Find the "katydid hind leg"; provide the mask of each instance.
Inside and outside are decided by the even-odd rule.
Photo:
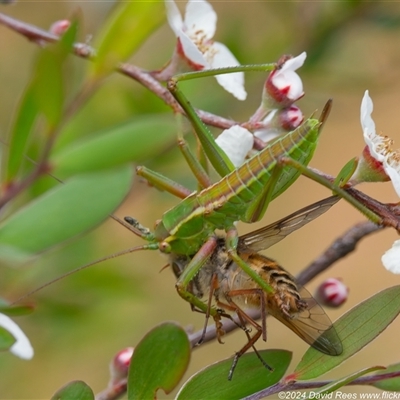
[[[382,224],[383,218],[358,200],[348,191],[345,189],[336,185],[328,179],[322,176],[314,171],[310,168],[289,157],[282,157],[277,161],[282,165],[290,166],[299,170],[301,174],[318,183],[326,187],[331,190],[334,194],[339,196],[345,200],[358,210],[365,215],[368,219],[377,224]]]
[[[261,220],[264,215],[273,196],[275,186],[279,180],[283,172],[283,166],[277,164],[273,169],[269,180],[267,185],[265,185],[262,191],[249,206],[245,216],[244,222],[253,223]]]

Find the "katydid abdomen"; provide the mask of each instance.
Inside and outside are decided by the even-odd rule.
[[[279,162],[280,157],[288,157],[296,160],[306,166],[311,159],[315,150],[320,132],[321,122],[316,119],[308,119],[297,129],[276,140],[218,182],[199,192],[195,192],[190,195],[164,214],[155,231],[155,238],[164,244],[162,250],[179,254],[193,255],[216,229],[226,229],[233,226],[234,221],[252,222],[261,219],[266,209],[268,202],[278,196],[290,186],[300,176],[300,171],[290,166],[280,167]],[[274,174],[278,169],[280,173]]]

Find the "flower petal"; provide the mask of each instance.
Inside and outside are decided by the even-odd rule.
[[[280,135],[282,133],[282,129],[281,129],[273,124],[273,121],[277,115],[278,109],[274,109],[263,119],[262,124],[265,125],[262,129],[258,129],[253,132],[254,136],[260,139],[265,143],[266,143]]]
[[[23,332],[15,322],[10,318],[4,314],[0,314],[0,325],[7,330],[13,335],[16,340],[16,342],[10,347],[10,351],[15,355],[23,359],[30,359],[33,357],[34,353],[33,349],[29,341],[29,340]]]
[[[253,146],[254,138],[252,134],[246,129],[238,125],[235,125],[230,128],[225,130],[220,134],[216,140],[217,143],[221,148],[227,155],[234,165],[236,167],[242,165],[244,161],[246,156]]]
[[[292,101],[296,101],[297,100],[304,95],[303,86],[302,81],[299,75],[295,72],[291,70],[287,70],[283,72],[280,71],[274,75],[272,80],[274,85],[278,91],[285,91],[286,97]]]
[[[178,37],[180,33],[183,29],[183,22],[181,14],[178,8],[173,0],[165,0],[166,11],[167,15],[168,22],[171,28],[174,32],[177,38]]]
[[[299,55],[288,60],[287,60],[281,68],[281,71],[286,71],[288,70],[295,71],[303,65],[307,56],[306,52],[304,52]]]
[[[386,159],[386,160],[383,165],[386,173],[389,177],[396,192],[399,197],[400,197],[400,165],[399,160],[393,158],[392,160],[390,156]]]
[[[200,35],[207,39],[211,39],[214,35],[216,30],[217,17],[216,13],[212,7],[207,1],[203,0],[189,0],[187,4],[185,12],[184,23],[186,31],[189,36],[194,36]]]
[[[204,68],[208,68],[209,66],[205,58],[202,53],[189,37],[185,33],[181,32],[178,36],[181,44],[184,55],[190,62],[192,64]],[[196,69],[200,69],[198,68],[196,67]]]
[[[383,255],[381,259],[384,266],[387,270],[395,274],[400,274],[400,240],[396,240],[393,244],[391,249],[390,249]]]
[[[204,56],[212,68],[218,68],[241,65],[230,51],[224,44],[215,41],[212,46],[210,46]],[[220,85],[227,91],[235,96],[238,100],[246,100],[247,94],[244,88],[244,72],[236,72],[236,73],[217,75],[215,77]]]
[[[378,162],[383,162],[385,158],[385,154],[384,154],[379,151],[383,142],[383,137],[376,134],[376,129],[375,124],[371,116],[373,109],[373,103],[369,95],[368,89],[366,90],[362,100],[360,111],[360,120],[363,131],[364,139],[369,148],[371,154]]]

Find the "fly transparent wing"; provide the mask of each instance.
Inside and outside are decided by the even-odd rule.
[[[337,196],[331,196],[301,209],[282,219],[262,228],[242,236],[239,239],[239,251],[245,252],[249,250],[257,252],[268,248],[285,238],[288,235],[312,221],[327,211],[341,199]]]
[[[322,308],[304,287],[299,290],[302,299],[308,303],[308,308],[303,311],[293,318],[286,317],[278,308],[268,309],[269,313],[284,324],[306,342],[319,351],[332,356],[340,355],[343,350],[341,341],[331,321]]]

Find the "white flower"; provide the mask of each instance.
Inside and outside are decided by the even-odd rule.
[[[168,22],[178,39],[178,50],[191,66],[191,68],[196,70],[234,66],[241,65],[225,45],[212,41],[216,28],[217,16],[211,5],[206,0],[189,0],[186,7],[185,16],[183,21],[178,8],[173,0],[166,0],[165,3],[167,11]],[[243,72],[215,76],[219,84],[226,90],[240,100],[244,100],[248,94],[244,89],[244,76]]]
[[[254,136],[260,139],[265,143],[266,143],[273,139],[282,134],[282,127],[274,125],[276,115],[279,109],[274,109],[265,117],[261,123],[263,127],[254,131]]]
[[[236,167],[242,165],[248,153],[253,147],[254,139],[253,135],[246,129],[238,125],[235,125],[230,128],[225,130],[220,134],[216,140],[217,143],[226,154],[234,165]]]
[[[300,77],[295,71],[303,65],[306,58],[306,52],[302,52],[299,56],[286,60],[283,65],[271,72],[266,83],[266,88],[268,95],[272,97],[277,103],[281,105],[279,108],[287,107],[302,97],[304,94],[302,81]]]
[[[357,168],[352,178],[355,182],[370,181],[386,181],[390,179],[398,196],[400,196],[400,152],[391,148],[393,144],[393,140],[386,136],[376,133],[375,124],[371,116],[373,109],[373,104],[367,89],[362,100],[360,116],[364,139],[367,145],[363,152],[358,164]],[[381,258],[384,267],[389,271],[396,274],[400,274],[400,240],[396,240],[391,248]]]
[[[0,326],[9,331],[16,340],[16,342],[11,346],[9,350],[15,355],[23,359],[30,359],[33,357],[34,353],[33,349],[29,341],[29,340],[23,332],[19,327],[12,319],[5,315],[0,313]]]
[[[381,259],[384,266],[387,270],[395,274],[400,274],[400,240],[396,240],[393,244],[391,249],[385,252]]]
[[[373,104],[367,89],[364,95],[361,105],[360,119],[364,138],[367,146],[364,150],[358,166],[354,174],[352,179],[357,182],[368,181],[386,181],[390,179],[398,196],[400,196],[400,152],[391,148],[393,144],[393,140],[376,132],[375,124],[371,116],[373,109]]]

